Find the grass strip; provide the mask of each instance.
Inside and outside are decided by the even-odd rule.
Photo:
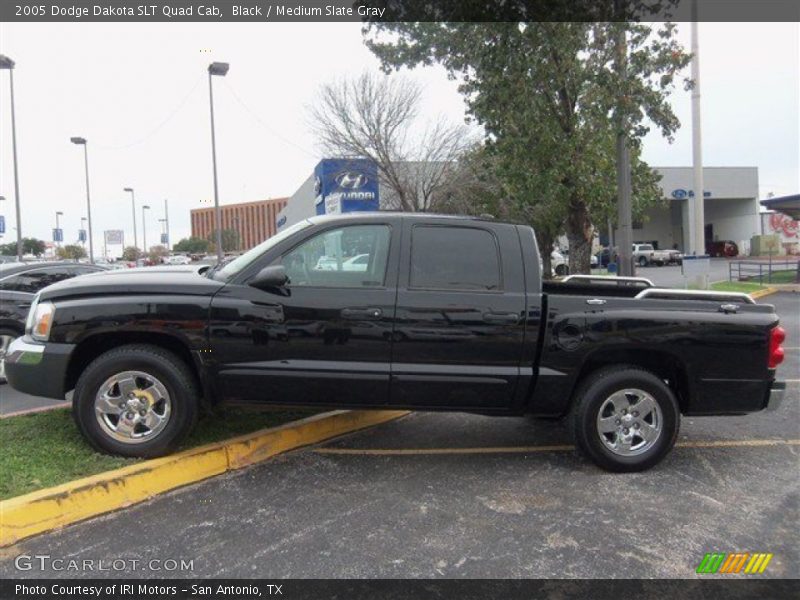
[[[94,451],[80,434],[68,409],[45,412],[0,419],[0,500],[20,495],[135,463],[142,459],[130,459],[106,455]],[[310,416],[318,412],[313,410],[261,410],[257,412],[241,408],[228,408],[201,419],[195,429],[179,450],[182,450],[275,426]]]

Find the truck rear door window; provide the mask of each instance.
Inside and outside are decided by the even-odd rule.
[[[410,288],[429,289],[496,291],[500,290],[502,282],[498,247],[495,236],[488,230],[470,227],[436,226],[415,226],[412,231],[411,251]]]

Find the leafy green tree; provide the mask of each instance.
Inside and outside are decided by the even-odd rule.
[[[223,229],[221,233],[223,252],[234,252],[240,250],[240,237],[238,231],[235,229]],[[216,239],[216,230],[213,230],[208,239],[209,244],[215,247]]]
[[[210,244],[208,240],[197,237],[190,237],[188,238],[183,238],[173,246],[173,251],[178,252],[192,254],[207,253]]]
[[[165,246],[161,245],[154,245],[149,248],[148,257],[152,263],[157,264],[162,263],[162,258],[169,255],[169,250]]]
[[[129,246],[125,247],[122,253],[122,259],[126,261],[136,261],[141,257],[142,253],[138,247]]]
[[[22,238],[22,254],[32,254],[36,256],[40,256],[45,253],[46,245],[44,241],[34,238]],[[0,254],[11,256],[17,255],[16,242],[14,241],[6,244],[0,245]]]
[[[496,173],[503,182],[518,211],[536,228],[543,254],[549,254],[550,241],[565,229],[570,245],[570,271],[587,274],[595,223],[602,224],[613,214],[617,196],[616,185],[615,141],[620,121],[631,148],[633,200],[637,211],[660,200],[657,178],[641,159],[641,140],[652,122],[670,140],[680,124],[667,99],[675,87],[676,73],[688,64],[690,58],[676,40],[674,23],[654,25],[634,22],[603,22],[459,23],[453,22],[376,22],[365,28],[367,46],[379,57],[386,70],[437,63],[443,65],[451,77],[458,79],[470,116],[485,128],[487,151],[494,156]],[[627,42],[627,59],[623,71],[617,71],[615,40],[621,30]]]
[[[86,250],[80,245],[66,245],[57,249],[57,256],[62,259],[73,260],[84,258],[87,256]]]

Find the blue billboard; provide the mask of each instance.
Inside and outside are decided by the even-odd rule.
[[[63,229],[59,228],[55,228],[51,231],[53,231],[53,242],[63,242]]]
[[[0,234],[4,234],[6,233],[6,229],[5,218],[3,215],[0,215]]]
[[[366,159],[322,159],[314,169],[315,186],[314,190],[316,215],[335,214],[362,211],[376,211],[380,209],[377,165],[373,161]]]
[[[78,241],[81,242],[86,242],[87,238],[87,234],[85,229],[80,229],[78,233]]]

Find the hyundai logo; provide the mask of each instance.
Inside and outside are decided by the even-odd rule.
[[[335,181],[340,188],[347,189],[358,189],[364,186],[368,181],[368,177],[364,174],[346,171],[339,174],[335,177]]]

